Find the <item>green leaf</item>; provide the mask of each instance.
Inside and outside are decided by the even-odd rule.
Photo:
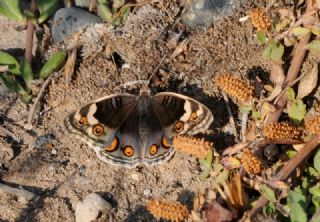
[[[203,179],[207,178],[210,174],[211,168],[212,170],[212,165],[213,155],[212,151],[210,151],[205,159],[199,159],[199,163],[202,168],[203,168],[203,172],[201,173],[200,178]]]
[[[211,168],[213,157],[212,151],[209,151],[209,152],[206,158],[204,159],[199,159],[200,166],[204,167],[205,168]]]
[[[291,204],[297,203],[301,204],[301,205],[304,209],[306,205],[306,197],[304,193],[303,193],[301,188],[299,187],[295,187],[294,190],[290,190],[288,194],[287,201],[288,206],[289,204],[289,208]]]
[[[313,160],[314,166],[314,168],[318,171],[316,172],[320,173],[320,149],[318,149],[315,155]]]
[[[281,19],[279,17],[279,21],[276,23],[275,28],[277,33],[281,32],[282,31],[286,28],[288,27],[291,22],[291,19],[290,19],[286,17],[287,18]]]
[[[271,52],[271,48],[269,44],[264,50],[262,54],[262,57],[266,60],[270,60]]]
[[[27,19],[31,19],[32,21],[36,21],[36,15],[30,10],[24,10],[23,13],[26,17]]]
[[[291,102],[290,101],[290,105],[288,111],[288,115],[290,119],[294,124],[298,124],[303,120],[306,113],[306,106],[301,99],[297,99]]]
[[[20,9],[19,4],[19,0],[0,0],[0,14],[2,14],[7,17],[11,19],[18,20],[23,20],[23,16]]]
[[[248,106],[242,105],[238,107],[240,108],[239,109],[241,113],[247,113],[251,111],[252,110],[252,106]]]
[[[319,173],[316,169],[312,167],[309,167],[306,169],[308,173],[310,176],[319,177],[320,174]]]
[[[295,203],[291,205],[290,210],[290,218],[291,222],[307,222],[307,216],[305,210],[297,203]]]
[[[307,216],[305,211],[306,205],[306,197],[303,193],[300,187],[296,187],[293,191],[291,189],[289,192],[287,199],[287,205],[289,206],[290,210],[290,217],[291,221],[296,222],[306,222],[307,220]]]
[[[270,56],[271,60],[276,61],[278,62],[282,60],[282,57],[284,53],[284,46],[280,43],[278,43],[276,47],[272,48],[271,54]]]
[[[309,190],[309,191],[312,195],[312,201],[316,208],[319,208],[320,204],[320,189],[319,185],[316,185],[312,187]]]
[[[8,71],[14,74],[19,75],[20,73],[20,65],[19,63],[14,57],[7,53],[2,51],[0,51],[0,65],[8,65],[9,69]]]
[[[320,39],[315,39],[317,40],[314,40],[310,43],[307,45],[308,49],[311,49],[309,50],[313,51],[317,53],[320,53]]]
[[[306,28],[299,26],[292,29],[292,31],[293,35],[298,36],[304,36],[309,33],[310,33],[311,30],[308,28]]]
[[[229,176],[229,172],[228,170],[224,170],[215,178],[214,182],[217,184],[222,184],[226,181],[227,181]]]
[[[114,11],[116,11],[125,4],[125,0],[114,0],[113,3],[112,7]]]
[[[273,49],[274,48],[275,48],[277,43],[273,40],[272,39],[266,48],[263,52],[262,57],[267,60],[270,60],[271,58],[271,53]]]
[[[57,9],[59,5],[60,0],[36,0],[38,11],[39,9],[40,15],[38,19],[38,23],[40,23],[40,24],[50,17]]]
[[[311,31],[311,32],[317,36],[320,36],[320,28],[317,28],[313,27]]]
[[[19,94],[24,96],[28,95],[28,92],[14,79],[10,76],[3,73],[4,74],[0,74],[0,79],[3,84],[9,89]]]
[[[29,62],[24,58],[22,58],[21,61],[21,75],[24,80],[26,82],[27,86],[32,79],[33,81],[33,73]]]
[[[266,33],[262,32],[263,31],[259,31],[255,34],[257,35],[257,41],[258,39],[259,43],[264,44],[267,42],[267,38]]]
[[[110,8],[105,4],[99,3],[98,5],[97,3],[97,8],[99,17],[100,17],[105,21],[109,22],[112,21],[113,14],[112,13]]]
[[[292,150],[288,150],[286,153],[287,155],[290,159],[294,157],[297,153],[297,151]]]
[[[39,76],[41,78],[45,78],[51,74],[53,72],[61,68],[65,63],[66,58],[67,56],[67,52],[63,51],[58,51],[49,57],[48,61],[46,62],[40,71]]]
[[[295,100],[295,93],[293,89],[294,88],[288,88],[288,91],[287,89],[286,93],[288,97],[288,100],[291,101]]]
[[[276,208],[274,203],[270,202],[268,202],[266,206],[264,206],[263,210],[263,214],[267,216],[276,213]]]
[[[259,111],[255,109],[253,109],[252,112],[252,118],[256,121],[260,119],[261,117],[261,116]]]
[[[269,201],[272,202],[276,202],[276,199],[274,191],[266,185],[264,184],[260,187],[260,191],[265,198]]]

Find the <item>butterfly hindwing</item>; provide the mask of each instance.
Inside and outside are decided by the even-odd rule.
[[[170,138],[178,134],[189,134],[191,135],[203,132],[208,129],[213,120],[213,116],[210,110],[205,106],[199,102],[189,97],[180,94],[168,92],[164,92],[156,94],[153,98],[153,106],[156,114],[167,136]]]

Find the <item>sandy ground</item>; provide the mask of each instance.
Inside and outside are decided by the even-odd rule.
[[[256,41],[253,28],[249,22],[239,22],[239,18],[245,16],[255,4],[264,5],[253,1],[248,2],[231,16],[212,26],[195,30],[188,30],[179,23],[173,27],[172,25],[177,15],[175,8],[179,6],[176,2],[162,8],[155,5],[139,8],[131,16],[123,29],[119,33],[111,32],[105,33],[104,38],[90,38],[84,45],[69,88],[65,89],[64,77],[56,78],[49,87],[37,112],[37,120],[32,131],[25,131],[22,126],[26,123],[31,106],[21,102],[15,94],[5,93],[0,102],[0,123],[23,141],[18,144],[8,136],[0,135],[1,144],[14,152],[12,158],[1,161],[0,176],[2,183],[15,187],[21,187],[38,195],[37,201],[29,202],[10,194],[0,193],[0,221],[74,221],[75,203],[88,194],[94,192],[99,194],[112,204],[112,210],[102,213],[96,221],[155,221],[143,206],[150,197],[180,201],[190,205],[193,195],[209,186],[210,180],[202,181],[199,177],[201,171],[196,158],[185,154],[178,153],[167,163],[153,167],[142,166],[134,169],[130,169],[109,165],[99,160],[92,149],[76,138],[68,134],[63,125],[63,118],[75,109],[91,100],[113,93],[113,89],[121,84],[140,79],[147,79],[159,63],[162,57],[166,56],[152,84],[157,91],[171,91],[185,94],[194,98],[207,105],[213,112],[215,120],[211,127],[213,134],[209,137],[216,145],[218,151],[233,143],[232,138],[221,130],[227,123],[225,105],[213,83],[213,76],[219,73],[230,73],[248,78],[247,76],[270,72],[270,65],[260,56],[263,49]],[[187,45],[183,52],[174,58],[170,58],[176,47],[171,49],[167,44],[170,38],[170,34],[183,32]],[[39,142],[39,136],[52,134],[54,139],[34,146],[35,141]],[[121,56],[122,61],[113,62],[109,55],[109,50]],[[0,33],[5,33],[8,27],[0,26]],[[130,64],[130,69],[121,68],[121,64]],[[3,42],[0,46],[4,49]]]

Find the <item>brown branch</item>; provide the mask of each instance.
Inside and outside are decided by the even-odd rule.
[[[317,135],[313,136],[293,158],[289,160],[274,178],[274,180],[286,180],[293,171],[305,160],[318,145],[320,142],[320,135]],[[251,219],[260,211],[262,207],[266,205],[268,201],[264,196],[261,196],[255,203],[255,207],[251,209],[249,213],[245,216],[251,217],[249,218]]]
[[[301,68],[307,49],[307,47],[306,47],[309,42],[312,33],[308,33],[307,35],[303,37],[297,45],[287,74],[285,82],[288,84],[292,82],[297,78]],[[286,94],[283,94],[282,96],[275,105],[276,109],[276,111],[272,113],[269,114],[266,120],[266,124],[274,122],[277,122],[280,117],[287,102],[287,98]],[[307,14],[313,11],[312,0],[308,0],[307,3],[307,8],[305,14]]]
[[[301,41],[300,41],[295,49],[295,52],[289,69],[287,75],[285,82],[290,83],[294,81],[297,77],[300,71],[307,49],[306,45],[307,45],[310,39],[311,35],[309,32]],[[274,122],[277,122],[280,117],[287,102],[287,98],[286,94],[283,94],[276,104],[275,103],[276,111],[274,112],[269,114],[268,118],[267,116],[266,124]]]
[[[274,178],[276,180],[284,180],[295,170],[298,165],[302,163],[305,158],[309,155],[320,142],[320,136],[313,136],[304,146],[296,155],[296,156],[289,161],[287,163],[279,172]],[[296,80],[301,69],[302,64],[304,60],[307,49],[307,45],[309,42],[311,35],[310,33],[301,39],[295,48],[295,50],[286,78],[285,83],[289,84]],[[287,98],[286,94],[283,94],[275,105],[276,111],[269,114],[266,120],[266,124],[274,122],[277,122],[280,117],[287,102]],[[254,207],[244,217],[248,216],[251,220],[268,202],[267,199],[262,195],[256,202]],[[313,0],[307,0],[307,8],[304,14],[309,14],[313,9]]]
[[[27,60],[31,65],[32,60],[32,56],[33,42],[34,30],[35,28],[32,20],[30,19],[28,19],[27,24],[26,45],[25,54],[26,61]],[[35,12],[37,7],[36,4],[36,0],[31,0],[31,5],[30,9],[33,13]]]
[[[13,133],[2,126],[0,126],[0,133],[2,133],[9,136],[18,143],[20,143],[22,140],[17,136]]]

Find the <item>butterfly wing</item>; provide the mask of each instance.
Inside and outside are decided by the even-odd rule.
[[[168,92],[165,92],[156,94],[153,98],[153,104],[154,110],[160,123],[164,130],[166,136],[171,139],[178,134],[187,134],[191,135],[203,132],[208,129],[211,124],[213,120],[213,116],[211,111],[204,105],[197,101],[189,97],[180,94]]]
[[[99,158],[106,162],[118,164],[127,164],[130,166],[135,166],[140,162],[139,152],[134,152],[131,154],[128,150],[126,156],[123,149],[121,149],[121,145],[124,143],[122,138],[128,139],[127,143],[138,147],[135,138],[135,128],[134,124],[137,124],[133,114],[137,104],[136,96],[129,94],[116,94],[101,98],[86,105],[71,114],[65,118],[65,125],[68,130],[79,137],[95,150]],[[128,119],[130,123],[127,123]],[[133,124],[130,126],[127,124]]]

